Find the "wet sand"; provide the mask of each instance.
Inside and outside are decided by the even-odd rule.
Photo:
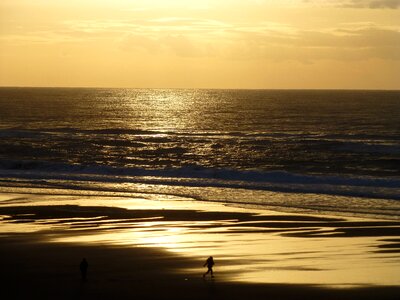
[[[176,201],[151,201],[140,199],[112,199],[105,197],[4,194],[0,196],[0,214],[3,218],[0,227],[1,282],[5,284],[2,293],[5,299],[119,299],[123,298],[158,299],[400,299],[400,222],[394,221],[359,219],[334,216],[319,216],[260,211],[223,206],[218,204]],[[214,279],[202,277],[204,260],[212,254],[216,262]],[[78,262],[85,256],[89,263],[87,281],[81,281]]]

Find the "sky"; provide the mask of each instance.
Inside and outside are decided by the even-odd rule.
[[[400,89],[400,0],[187,0],[0,0],[0,86],[103,87],[160,88],[254,88],[277,89]]]

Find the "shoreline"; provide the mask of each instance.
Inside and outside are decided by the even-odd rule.
[[[165,200],[179,201],[180,203],[191,202],[201,205],[215,205],[231,207],[252,211],[271,211],[286,214],[313,215],[331,216],[352,219],[382,220],[393,221],[400,221],[399,208],[396,200],[396,208],[393,208],[391,213],[382,214],[382,210],[385,210],[385,205],[395,205],[392,203],[381,203],[388,200],[382,199],[378,200],[381,202],[380,212],[365,211],[361,213],[350,210],[329,209],[328,207],[314,208],[292,205],[285,205],[274,203],[257,204],[252,202],[215,199],[209,200],[193,195],[189,196],[181,193],[169,193],[167,189],[160,193],[156,193],[147,187],[142,191],[117,191],[100,189],[82,189],[80,188],[72,189],[68,187],[57,187],[53,188],[45,187],[5,186],[0,186],[0,202],[3,195],[21,194],[28,195],[45,195],[63,196],[99,197],[100,198],[108,197],[112,199],[142,199],[148,201],[161,201],[165,202]],[[292,199],[296,197],[296,194],[290,193],[275,192],[271,191],[271,196],[277,195],[281,198],[287,198]],[[332,195],[320,194],[304,194],[310,198],[317,198],[321,196],[328,197]],[[206,188],[202,188],[197,191],[198,193]],[[312,206],[313,202],[308,204]]]
[[[89,299],[107,299],[117,295],[121,297],[135,296],[141,299],[202,299],[206,298],[231,299],[253,298],[300,299],[396,299],[400,293],[399,275],[400,241],[400,222],[381,220],[364,220],[357,218],[333,217],[254,210],[232,207],[217,204],[182,201],[156,201],[140,199],[108,199],[104,197],[9,194],[2,193],[1,198],[0,215],[8,216],[0,221],[0,248],[4,271],[1,279],[6,283],[10,297],[17,290],[16,299],[32,298],[37,299],[69,299],[73,297]],[[213,255],[216,260],[214,280],[201,280],[201,274],[206,270],[201,267],[208,255]],[[79,277],[78,263],[85,255],[89,263],[88,282],[82,284]]]

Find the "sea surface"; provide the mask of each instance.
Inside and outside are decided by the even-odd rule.
[[[186,199],[198,201],[216,201],[229,204],[288,211],[400,219],[400,91],[265,90],[143,89],[40,88],[0,88],[0,191],[12,192],[19,190],[52,193],[89,193],[124,196],[139,196],[151,199]]]

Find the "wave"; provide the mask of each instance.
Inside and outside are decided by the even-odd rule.
[[[35,136],[45,134],[63,133],[82,134],[93,134],[116,135],[134,135],[159,134],[164,132],[156,131],[145,130],[135,129],[117,128],[105,129],[82,129],[71,127],[45,128],[36,128],[28,129],[16,127],[14,128],[10,128],[0,129],[0,137],[9,137],[13,136],[17,137],[22,136]]]
[[[400,145],[396,144],[391,145],[385,144],[376,144],[364,143],[360,143],[352,142],[354,143],[346,142],[348,143],[344,143],[337,148],[342,151],[356,152],[361,153],[359,152],[370,153],[391,154],[399,154],[400,152]]]
[[[42,180],[66,180],[120,183],[140,183],[177,186],[206,187],[215,187],[258,190],[295,193],[310,193],[375,198],[400,200],[400,177],[373,177],[329,176],[293,173],[280,170],[265,171],[249,170],[218,169],[193,166],[186,166],[179,168],[147,169],[126,167],[122,168],[108,166],[56,163],[45,161],[13,161],[0,161],[0,178],[22,178],[35,181]]]
[[[32,130],[24,129],[12,128],[14,129],[0,129],[0,138],[41,138],[49,135],[49,134],[41,130],[40,131],[36,130]]]
[[[358,142],[363,141],[369,142],[378,141],[399,141],[400,137],[395,134],[378,135],[366,133],[364,134],[360,133],[332,134],[325,134],[318,132],[314,132],[307,133],[294,131],[288,132],[281,132],[277,131],[271,132],[265,132],[261,131],[257,132],[239,131],[216,131],[212,130],[202,131],[181,131],[159,130],[149,130],[130,128],[110,128],[84,129],[75,127],[35,128],[14,127],[12,128],[0,128],[0,137],[18,137],[22,136],[33,137],[52,134],[63,133],[77,134],[100,135],[163,135],[197,137],[215,137],[246,138],[257,138],[286,139],[291,138],[306,139],[326,141],[354,141]]]

